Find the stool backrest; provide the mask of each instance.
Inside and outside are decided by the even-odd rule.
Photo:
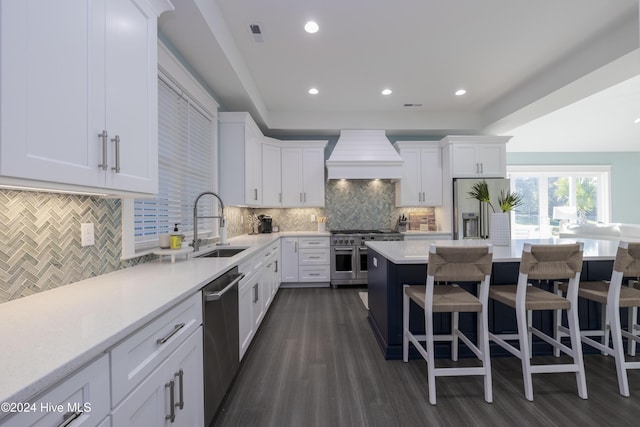
[[[622,273],[622,276],[627,277],[640,277],[640,243],[634,243],[621,241],[618,247],[615,261],[614,262],[613,270]]]
[[[484,281],[485,277],[491,275],[493,249],[492,245],[488,244],[484,246],[439,246],[431,243],[426,275],[434,277],[434,281],[452,282],[450,281],[467,282]]]
[[[538,245],[525,243],[522,254],[519,273],[526,275],[531,280],[546,280],[569,279],[573,278],[582,271],[583,248],[582,243],[566,244],[542,244]]]

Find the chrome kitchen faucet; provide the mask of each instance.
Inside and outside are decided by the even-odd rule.
[[[206,191],[199,194],[195,200],[193,211],[193,241],[192,245],[196,253],[199,249],[200,241],[198,238],[198,219],[219,218],[220,240],[216,245],[230,245],[226,241],[226,220],[224,214],[224,204],[220,196],[213,192]],[[220,204],[221,215],[217,216],[198,216],[197,208],[199,199],[205,195],[212,195],[218,199]]]

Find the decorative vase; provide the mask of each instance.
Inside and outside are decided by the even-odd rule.
[[[510,217],[508,212],[502,212],[498,213],[490,213],[490,224],[489,234],[491,243],[498,246],[505,246],[510,244],[511,237],[510,232]]]

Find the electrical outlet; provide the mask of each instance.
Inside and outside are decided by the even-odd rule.
[[[311,215],[310,217],[310,221],[312,222],[316,222],[316,215]]]
[[[94,223],[81,223],[81,247],[91,246],[95,244]]]

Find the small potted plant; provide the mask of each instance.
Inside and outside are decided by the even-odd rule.
[[[489,225],[491,242],[496,245],[508,245],[511,239],[510,230],[510,220],[509,213],[514,209],[523,203],[521,194],[514,192],[501,190],[497,200],[498,207],[500,208],[500,212],[496,212],[495,208],[491,202],[487,181],[483,180],[474,184],[468,193],[470,197],[488,205],[491,209],[490,221]]]

